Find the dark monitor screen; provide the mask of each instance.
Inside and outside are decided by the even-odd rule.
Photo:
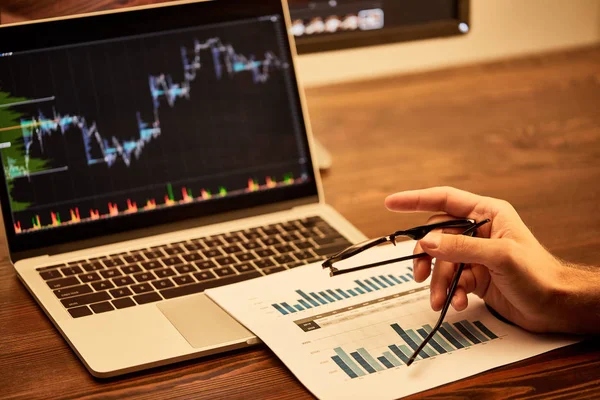
[[[463,34],[469,30],[468,19],[468,0],[290,0],[289,5],[292,21],[292,31],[296,39],[298,51],[303,53],[389,43],[399,41]]]
[[[216,2],[186,5],[6,28],[0,35],[4,37],[22,35],[18,41],[0,40],[0,154],[2,163],[3,207],[6,228],[17,248],[28,248],[187,218],[317,194],[285,24],[281,10],[266,7],[265,14],[241,5],[223,11]],[[37,39],[42,31],[57,33],[45,41]]]

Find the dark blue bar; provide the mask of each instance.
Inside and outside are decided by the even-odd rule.
[[[272,304],[272,306],[282,314],[284,315],[288,315],[289,313],[280,306],[281,305],[276,304]]]
[[[499,337],[496,335],[491,331],[484,325],[479,321],[475,321],[473,324],[478,328],[486,335],[491,339],[496,339]]]
[[[357,287],[357,288],[354,289],[360,294],[365,294],[365,293],[362,289]],[[368,290],[369,292],[372,290]]]
[[[418,346],[406,333],[398,324],[392,324],[391,326],[402,339],[415,351],[417,350]],[[428,358],[429,356],[430,355],[426,354],[422,349],[419,354],[420,356],[424,358]]]
[[[376,290],[380,290],[380,288],[372,282],[370,280],[366,279],[364,279],[365,283],[366,283],[370,286]]]
[[[409,273],[406,275],[412,279],[414,279],[414,278],[413,274]]]
[[[318,292],[320,296],[321,296],[327,300],[328,301],[332,303],[336,301],[335,300],[327,295],[324,291],[319,291],[321,292]]]
[[[398,284],[402,284],[402,282],[396,278],[396,277],[392,275],[388,275],[389,277],[390,278],[395,282]]]
[[[389,369],[394,367],[386,357],[382,356],[377,358],[385,367]]]
[[[406,277],[406,276],[403,275],[399,277],[406,282],[407,282],[411,281],[407,278]]]
[[[296,311],[296,310],[285,302],[281,303],[282,306],[291,313],[295,313]]]
[[[308,309],[312,308],[312,306],[302,299],[298,299],[299,303],[303,305],[306,309]]]
[[[342,298],[333,291],[334,290],[328,289],[327,292],[328,293],[333,296],[336,300],[342,300]]]
[[[444,348],[439,345],[436,340],[432,337],[428,343],[430,345],[440,354],[443,354],[447,352]],[[417,329],[417,332],[425,339],[428,335],[426,331],[425,330],[421,328],[422,329]]]
[[[376,278],[378,277],[371,277],[372,280],[377,284],[383,288],[387,288],[387,285],[386,284],[381,282],[381,281]]]
[[[351,378],[357,378],[357,376],[343,361],[338,355],[332,357],[333,361]]]
[[[355,280],[355,284],[356,283],[363,289],[367,292],[372,292],[372,289],[371,289],[365,285],[362,281],[358,280]],[[358,291],[358,288],[357,289]]]
[[[316,302],[301,290],[296,290],[296,292],[300,295],[313,306],[316,307],[317,307],[320,305]]]
[[[353,296],[357,296],[356,291],[355,293],[352,289],[348,289],[348,292]]]
[[[328,303],[324,300],[319,297],[316,293],[312,292],[310,292],[311,297],[312,296],[323,305],[327,305]]]
[[[344,291],[340,289],[336,289],[338,293],[339,293],[343,296],[345,297],[343,298],[350,298],[350,296],[344,292]]]
[[[464,348],[464,346],[451,335],[444,327],[440,327],[438,330],[455,348],[460,349]]]
[[[396,345],[390,345],[392,346],[388,346],[396,356],[400,358],[406,365],[407,361],[408,363],[409,357],[402,352]]]
[[[369,373],[374,373],[376,372],[374,368],[368,363],[367,363],[361,355],[357,352],[353,352],[349,354]]]
[[[380,278],[386,283],[390,286],[395,286],[395,283],[394,283],[384,276],[382,275],[378,277]]]
[[[472,342],[472,343],[477,344],[481,343],[482,342],[473,335],[459,322],[453,324],[463,335],[464,336]]]

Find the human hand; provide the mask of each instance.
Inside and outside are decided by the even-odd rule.
[[[417,243],[414,253],[426,252],[431,257],[415,259],[414,277],[417,282],[425,281],[431,273],[432,258],[436,259],[430,286],[432,308],[438,312],[445,302],[457,263],[466,263],[451,304],[458,311],[464,310],[468,304],[467,293],[474,293],[505,318],[530,331],[539,332],[559,331],[568,332],[580,329],[567,318],[560,317],[569,311],[559,299],[560,289],[557,284],[564,281],[566,266],[553,256],[541,245],[523,222],[514,208],[506,201],[477,195],[449,187],[434,188],[396,193],[386,198],[385,204],[388,209],[399,212],[444,212],[444,215],[434,215],[429,219],[428,224],[451,218],[470,218],[479,221],[488,218],[492,221],[478,229],[477,237],[436,232],[431,232]]]

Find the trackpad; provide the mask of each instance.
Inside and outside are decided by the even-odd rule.
[[[255,336],[218,306],[204,294],[199,294],[162,303],[157,306],[167,318],[184,337],[193,348],[201,348],[240,342],[252,342]]]

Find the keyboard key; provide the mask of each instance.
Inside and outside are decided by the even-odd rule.
[[[160,278],[166,278],[171,276],[176,275],[176,273],[173,269],[169,268],[165,268],[167,269],[157,270],[154,271],[154,272],[157,277]]]
[[[161,251],[157,250],[149,250],[151,251],[146,251],[142,253],[148,260],[152,260],[160,258],[164,256],[164,255]]]
[[[218,257],[223,255],[223,254],[220,250],[216,249],[211,249],[203,251],[202,252],[203,256],[207,259],[210,259]]]
[[[256,259],[256,255],[255,257],[252,253],[246,252],[247,253],[236,254],[235,256],[239,261],[243,262],[250,261]]]
[[[112,290],[110,290],[110,294],[115,298],[119,298],[123,297],[130,296],[133,294],[129,288],[125,287],[126,288],[119,288]]]
[[[306,260],[311,258],[314,257],[313,253],[309,251],[301,251],[293,253],[293,256],[299,260]]]
[[[138,274],[132,276],[136,279],[137,282],[143,283],[141,282],[146,282],[152,280],[156,279],[155,278],[154,274],[151,272],[145,272]]]
[[[186,250],[192,252],[202,250],[204,250],[204,248],[201,244],[195,243],[185,243],[183,246]]]
[[[103,280],[105,281],[96,282],[92,283],[92,287],[97,291],[99,291],[111,289],[115,287],[113,283],[107,280]]]
[[[69,278],[65,278],[54,280],[48,281],[46,282],[51,289],[57,289],[77,285],[81,283],[77,277],[67,277]]]
[[[275,246],[275,250],[276,250],[281,254],[283,254],[291,252],[295,250],[292,246],[285,244],[283,245],[281,245]]]
[[[110,268],[120,266],[125,264],[123,260],[116,258],[111,258],[109,259],[102,259],[101,262],[105,267]]]
[[[264,258],[275,255],[275,253],[273,250],[269,249],[261,249],[259,250],[255,250],[255,252],[259,257]]]
[[[157,268],[161,268],[164,266],[157,260],[151,260],[153,261],[149,261],[140,263],[140,264],[144,269],[149,270],[155,269]]]
[[[122,275],[121,271],[115,268],[111,269],[108,269],[100,271],[100,274],[106,279],[117,277]]]
[[[311,248],[315,247],[313,244],[307,241],[300,241],[298,242],[294,242],[294,244],[298,249],[302,250]]]
[[[239,273],[243,273],[253,271],[255,271],[255,268],[249,263],[242,263],[244,264],[239,264],[232,267]]]
[[[261,228],[262,232],[267,236],[271,236],[279,234],[280,232],[277,228],[273,227],[264,227],[266,228]]]
[[[292,232],[296,231],[300,229],[300,227],[293,222],[285,222],[287,223],[280,224],[280,228],[287,232]]]
[[[64,276],[70,276],[78,274],[83,272],[81,268],[78,266],[70,266],[60,269]]]
[[[240,244],[247,250],[252,250],[262,248],[262,244],[256,241],[249,241],[251,242],[247,242]]]
[[[338,236],[328,236],[324,237],[319,237],[313,238],[313,240],[317,245],[322,246],[327,246],[337,242],[340,241],[340,242],[345,239]]]
[[[247,231],[243,233],[244,237],[249,241],[252,241],[261,237],[262,237],[261,233],[256,230],[250,230],[252,231]]]
[[[186,295],[203,292],[204,290],[216,287],[239,282],[262,276],[259,271],[254,271],[248,273],[226,277],[224,278],[201,282],[193,284],[167,289],[160,291],[165,299],[169,299]]]
[[[124,286],[129,285],[134,283],[133,279],[131,277],[127,276],[122,276],[124,277],[120,277],[113,279],[113,283],[117,286]]]
[[[168,279],[163,279],[165,280],[161,280],[152,282],[152,284],[157,290],[169,288],[174,286],[174,284]]]
[[[168,255],[175,255],[180,254],[185,252],[185,250],[180,246],[175,246],[171,247],[168,247],[163,249],[164,252]]]
[[[205,246],[209,249],[212,249],[223,246],[224,244],[221,240],[217,239],[205,239],[203,242]]]
[[[236,261],[233,257],[227,256],[224,257],[216,258],[215,261],[218,265],[224,266],[236,263]]]
[[[80,266],[86,271],[90,272],[99,270],[104,269],[104,267],[99,261],[95,261],[97,262],[85,263]]]
[[[332,255],[341,251],[348,247],[350,244],[343,243],[341,244],[337,244],[330,246],[313,249],[313,250],[317,255],[322,256],[327,256]]]
[[[184,285],[195,282],[191,275],[182,275],[184,276],[180,276],[172,278],[176,285]]]
[[[199,253],[195,252],[194,253],[184,254],[180,256],[185,260],[185,261],[190,262],[196,261],[203,260],[203,258]]]
[[[135,264],[131,264],[129,265],[123,266],[120,268],[123,272],[123,273],[127,275],[136,273],[142,271],[142,269],[139,265]]]
[[[299,262],[295,262],[286,264],[286,265],[289,269],[296,268],[303,265],[307,265],[305,263],[305,261],[297,261]]]
[[[68,311],[71,315],[74,318],[78,318],[86,316],[91,315],[93,314],[91,310],[86,306],[81,306],[83,307],[80,307],[68,309]]]
[[[50,270],[48,271],[40,272],[40,276],[45,280],[47,280],[61,278],[62,276],[61,272],[58,270]]]
[[[185,274],[198,271],[197,270],[197,268],[192,264],[184,264],[186,265],[182,265],[175,267],[175,268],[179,274]]]
[[[137,294],[145,293],[148,292],[153,291],[153,290],[152,286],[148,283],[141,283],[143,284],[135,285],[131,286],[130,288]]]
[[[55,269],[66,266],[66,264],[62,263],[64,264],[60,264],[43,267],[36,268],[36,271],[41,272]]]
[[[76,296],[93,292],[92,288],[88,284],[83,285],[61,289],[54,290],[55,295],[60,299]]]
[[[79,275],[79,279],[80,278],[82,282],[91,282],[103,279],[95,272],[93,272],[91,273]]]
[[[145,258],[140,254],[130,254],[132,255],[127,255],[122,258],[128,263],[134,263],[141,262],[145,261]]]
[[[216,275],[220,277],[224,277],[232,275],[236,275],[236,272],[232,269],[234,268],[225,267],[224,268],[220,268],[216,269],[213,271]]]
[[[103,303],[98,303],[90,305],[90,308],[97,314],[106,312],[114,310],[114,309],[113,305],[109,302],[101,302]]]
[[[132,298],[140,305],[158,301],[162,300],[162,298],[158,293],[154,292],[150,293],[148,293],[135,296]]]
[[[223,248],[223,251],[227,254],[233,254],[244,251],[242,249],[242,248],[237,245],[231,245],[233,246],[228,246]]]
[[[193,274],[194,276],[198,281],[202,281],[216,278],[216,275],[211,271],[203,271],[205,272],[201,272]]]
[[[296,260],[288,254],[284,255],[273,257],[273,260],[278,264],[282,265],[288,263],[294,262],[298,260]]]
[[[81,296],[73,297],[61,300],[64,307],[69,308],[90,304],[112,299],[111,298],[108,292],[95,292],[97,293],[86,294]]]
[[[229,244],[233,244],[243,242],[243,241],[242,237],[238,234],[236,233],[234,233],[230,235],[225,237],[224,238],[223,240]]]
[[[117,299],[112,301],[112,303],[117,309],[121,309],[129,307],[134,306],[136,305],[134,301],[130,298],[120,298],[122,299]]]
[[[280,235],[280,238],[285,242],[291,242],[302,239],[303,238],[296,233],[292,232],[293,233],[283,234],[285,235]]]
[[[172,256],[174,257],[165,258],[161,259],[161,260],[165,266],[173,266],[184,263],[184,261],[180,258],[177,256]]]
[[[281,241],[276,237],[264,237],[266,238],[261,238],[260,241],[264,244],[262,245],[267,247],[281,244]]]
[[[272,260],[268,259],[262,259],[258,260],[255,260],[253,261],[254,265],[261,269],[273,266],[275,266],[275,264]]]
[[[200,269],[202,270],[209,269],[217,267],[217,266],[213,261],[209,260],[203,260],[205,261],[200,261],[194,262],[194,265]]]
[[[286,268],[282,266],[278,266],[276,267],[272,267],[266,268],[262,270],[265,274],[274,274],[272,273],[280,272],[286,270]]]

